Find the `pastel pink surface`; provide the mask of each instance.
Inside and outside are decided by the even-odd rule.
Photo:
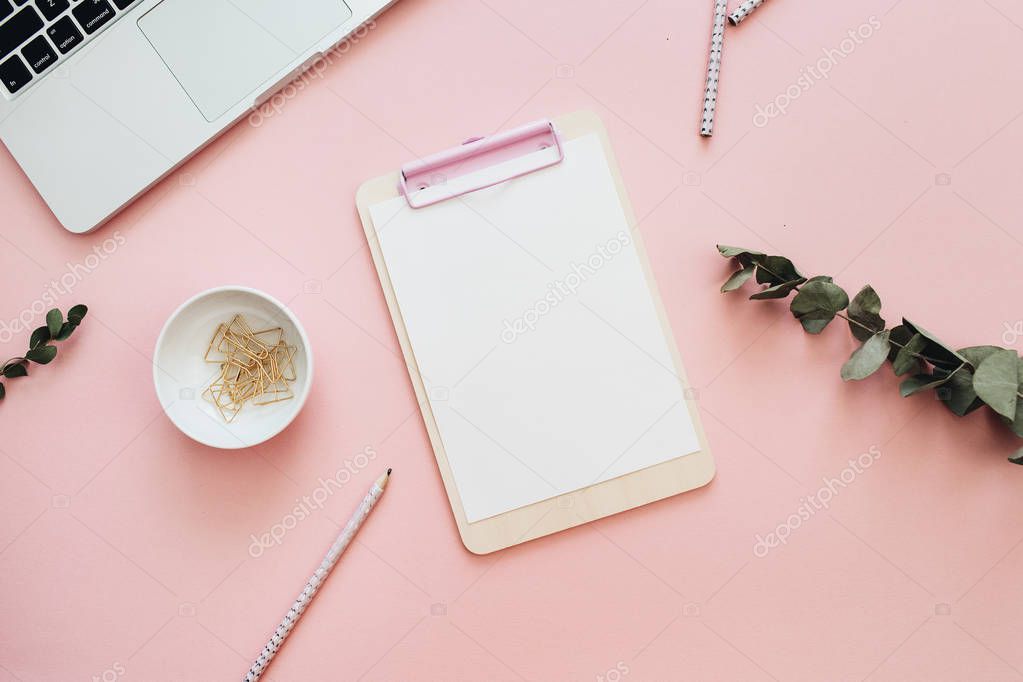
[[[0,680],[216,680],[240,678],[378,471],[396,469],[389,491],[269,671],[271,680],[946,680],[1020,680],[1023,471],[1004,461],[1017,444],[980,413],[960,422],[927,397],[900,399],[890,374],[844,385],[837,370],[854,345],[837,323],[818,339],[804,336],[783,305],[751,303],[716,293],[727,271],[713,244],[734,243],[789,254],[808,270],[831,273],[850,290],[870,281],[883,297],[889,321],[905,313],[956,345],[1023,344],[1018,298],[1023,242],[1018,194],[1023,76],[1012,66],[1023,56],[1023,8],[1009,0],[870,0],[854,3],[771,1],[726,35],[717,126],[710,142],[697,135],[712,3],[701,0],[507,2],[402,0],[320,74],[307,77],[273,108],[236,127],[100,231],[80,238],[62,232],[7,153],[0,154],[2,352],[15,355],[35,325],[48,305],[89,304],[91,314],[54,363],[7,387],[0,454]],[[704,489],[487,557],[470,555],[459,541],[354,207],[360,182],[469,137],[584,108],[599,112],[609,130],[719,467],[718,478]],[[251,451],[213,452],[180,435],[162,414],[151,387],[151,350],[165,318],[180,302],[203,288],[228,283],[257,286],[289,304],[306,327],[317,355],[317,377],[304,412],[284,434]],[[881,456],[764,557],[755,546],[871,447]],[[798,79],[865,25],[873,29],[806,89]],[[70,293],[50,296],[50,281],[91,262]],[[308,512],[277,541],[256,543],[304,505]],[[765,120],[755,114],[782,96],[787,113]],[[358,473],[340,475],[368,448],[374,455]]]

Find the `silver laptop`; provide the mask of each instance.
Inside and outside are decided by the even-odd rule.
[[[0,137],[63,226],[80,234],[98,227],[134,199],[384,9],[394,0],[0,0]]]

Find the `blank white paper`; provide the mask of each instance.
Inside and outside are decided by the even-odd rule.
[[[474,522],[699,451],[698,438],[686,404],[686,398],[599,138],[593,134],[564,143],[565,159],[561,164],[473,193],[421,209],[411,209],[401,196],[369,208],[387,269],[467,518]],[[473,183],[486,173],[505,174],[520,158],[473,175]]]

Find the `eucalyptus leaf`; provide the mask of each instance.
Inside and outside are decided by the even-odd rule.
[[[997,413],[1013,421],[1016,417],[1017,397],[1020,382],[1019,357],[1014,350],[1000,349],[989,354],[977,368],[973,381],[974,388],[978,396]]]
[[[857,349],[843,366],[841,372],[842,379],[846,381],[853,380],[862,380],[874,373],[883,365],[888,356],[890,346],[888,330],[873,335],[858,349]]]
[[[725,283],[721,286],[721,292],[724,293],[738,289],[752,277],[755,271],[755,266],[751,265],[739,270],[733,273]]]
[[[957,353],[964,357],[971,366],[975,369],[992,353],[1002,349],[996,346],[985,345],[987,346],[976,346],[959,349]]]
[[[57,354],[57,347],[50,345],[43,345],[28,351],[25,357],[30,360],[39,364],[43,365],[47,364],[53,360]]]
[[[896,375],[899,376],[918,370],[920,364],[915,354],[919,354],[923,350],[927,343],[926,339],[920,334],[914,334],[910,340],[904,344],[897,354],[893,362],[893,369]]]
[[[900,324],[893,327],[890,331],[890,340],[893,346],[890,353],[889,359],[894,362],[899,349],[895,344],[902,346],[906,345],[912,338],[915,334],[903,325]],[[923,373],[922,368],[916,373]]]
[[[3,368],[3,375],[8,378],[15,378],[27,376],[28,372],[26,364],[23,362],[9,364]]]
[[[766,254],[761,252],[733,246],[718,245],[718,249],[722,256],[729,258],[735,258],[742,267],[747,267],[766,258]]]
[[[29,347],[34,348],[50,340],[51,336],[48,326],[43,326],[34,330],[30,338]]]
[[[1015,464],[1023,465],[1023,448],[1022,448],[1013,455],[1009,457],[1009,461]]]
[[[72,322],[77,325],[81,323],[88,311],[88,307],[82,304],[78,304],[71,307],[68,311],[68,321]]]
[[[901,397],[908,397],[925,390],[939,387],[946,383],[950,380],[953,373],[946,373],[942,372],[940,375],[922,374],[915,375],[903,381],[900,385],[899,389]]]
[[[860,341],[865,341],[873,334],[885,329],[886,321],[879,315],[882,306],[880,298],[870,285],[866,285],[857,294],[850,303],[848,309],[849,325],[852,335]],[[869,328],[864,330],[863,326]]]
[[[46,317],[47,326],[51,337],[57,336],[63,323],[63,316],[60,310],[55,308],[47,312]]]
[[[833,283],[833,278],[830,276],[820,275],[818,276],[812,277],[807,280],[807,283],[814,282],[822,282]]]
[[[724,245],[717,245],[717,248],[722,256],[728,258],[737,257],[743,255],[762,256],[766,254],[741,247],[730,246]]]
[[[816,335],[820,333],[828,326],[835,316],[827,316],[821,313],[811,314],[803,317],[799,320],[805,332]]]
[[[903,325],[912,332],[921,334],[927,341],[923,354],[936,365],[948,369],[954,369],[966,362],[966,358],[956,352],[939,340],[931,333],[908,320],[903,317]]]
[[[78,325],[74,322],[68,321],[63,324],[59,333],[55,336],[53,338],[58,341],[63,341],[70,337]]]
[[[1012,421],[1006,420],[1011,430],[1019,437],[1023,438],[1023,400],[1017,400],[1017,405],[1015,417]]]
[[[1,382],[0,384],[0,401],[4,399],[6,390],[5,387]]]
[[[1015,418],[1008,424],[1016,435],[1023,438],[1023,402],[1017,395],[1017,401]],[[1021,388],[1023,388],[1023,357],[1018,358],[1018,378]]]
[[[819,279],[809,281],[803,285],[790,304],[790,309],[793,314],[801,323],[805,331],[812,334],[818,334],[834,319],[835,314],[849,306],[849,298],[845,291],[840,287],[830,282]]]
[[[950,375],[949,381],[937,390],[939,398],[948,409],[958,416],[963,417],[981,407],[985,404],[977,395],[973,385],[973,373],[970,368],[965,366]]]
[[[774,285],[799,280],[801,284],[807,280],[801,275],[790,259],[780,256],[767,256],[756,261],[758,266],[756,276],[758,283]]]
[[[787,297],[792,290],[802,284],[804,280],[798,280],[787,282],[766,288],[761,291],[750,296],[750,300],[755,300],[778,299]]]

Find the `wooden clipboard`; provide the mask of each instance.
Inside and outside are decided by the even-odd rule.
[[[356,203],[386,300],[462,541],[466,548],[475,554],[486,554],[704,486],[711,481],[715,473],[714,463],[693,399],[685,401],[699,441],[699,451],[575,491],[472,523],[467,519],[432,410],[424,380],[420,374],[369,210],[375,204],[400,196],[403,188],[403,174],[395,172],[365,182],[357,191]],[[687,397],[691,393],[664,308],[659,296],[649,262],[606,130],[594,112],[580,111],[553,120],[553,124],[561,138],[567,141],[592,133],[598,136],[609,164],[647,280],[673,360],[675,372]]]

